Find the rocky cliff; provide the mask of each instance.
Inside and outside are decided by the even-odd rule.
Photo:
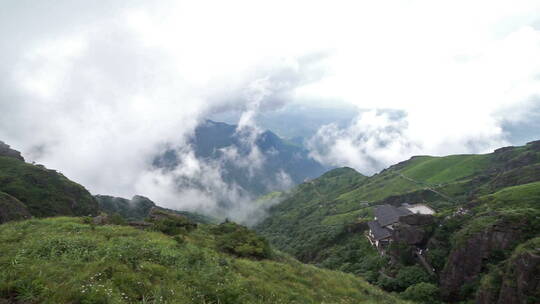
[[[481,304],[488,304],[495,303],[499,304],[512,303],[523,304],[536,303],[540,303],[540,238],[535,238],[522,245],[517,248],[509,259],[499,267],[492,269],[488,276],[483,279],[476,298],[476,303]]]
[[[440,275],[440,282],[442,295],[445,300],[454,302],[462,299],[468,295],[468,287],[473,289],[480,279],[481,273],[486,271],[488,262],[494,263],[502,252],[509,250],[516,246],[522,238],[522,232],[528,224],[527,222],[517,222],[501,221],[463,240],[461,244],[456,244],[451,251],[444,269]]]

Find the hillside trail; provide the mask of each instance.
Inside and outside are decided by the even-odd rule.
[[[432,192],[454,203],[458,203],[457,200],[456,200],[449,196],[441,192],[436,190],[431,186],[428,184],[411,178],[399,172],[396,172],[397,175],[413,183],[423,186],[425,190],[431,191]]]

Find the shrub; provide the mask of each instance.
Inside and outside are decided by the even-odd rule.
[[[162,232],[168,235],[174,235],[185,234],[197,228],[197,224],[191,221],[191,220],[184,216],[172,214],[160,211],[153,211],[149,220],[151,222],[154,224],[154,229]]]
[[[115,225],[127,225],[127,221],[120,215],[117,213],[112,213],[114,214],[110,215],[110,222]]]
[[[433,284],[429,283],[422,282],[417,284],[416,284],[409,287],[401,294],[404,299],[420,303],[431,304],[440,303],[439,298],[439,291],[438,287]]]
[[[401,268],[398,273],[396,277],[397,283],[399,287],[403,290],[413,285],[423,282],[431,282],[432,278],[419,266],[415,265],[416,266],[409,266]]]
[[[268,243],[264,238],[259,236],[254,232],[245,227],[232,222],[225,222],[215,227],[212,231],[216,236],[216,246],[220,251],[242,257],[260,259],[271,258],[272,252]]]

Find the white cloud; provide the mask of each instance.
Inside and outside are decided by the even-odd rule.
[[[149,196],[163,194],[163,201],[170,206],[206,205],[216,201],[215,196],[193,192],[182,200],[172,192],[160,191],[180,176],[213,176],[214,167],[190,161],[173,176],[161,176],[150,169],[151,156],[168,142],[180,143],[201,119],[210,114],[230,109],[244,111],[240,125],[253,127],[256,112],[275,109],[293,100],[341,100],[366,110],[347,129],[330,125],[319,130],[312,154],[327,163],[352,166],[364,172],[373,172],[413,154],[442,154],[486,151],[508,141],[501,127],[504,121],[517,122],[527,119],[529,110],[538,106],[540,92],[540,3],[536,1],[382,1],[271,1],[161,1],[155,4],[132,2],[128,5],[81,1],[59,1],[55,7],[45,8],[38,1],[22,1],[0,4],[1,63],[0,98],[0,138],[23,151],[28,157],[58,169],[96,192],[130,197],[135,192]],[[218,180],[214,188],[221,188],[233,198],[236,194],[234,185],[221,185]],[[255,149],[249,164],[256,164],[260,157]],[[388,109],[404,114],[395,116]]]

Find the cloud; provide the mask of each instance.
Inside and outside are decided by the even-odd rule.
[[[247,218],[250,211],[245,208],[221,208],[222,201],[245,205],[253,198],[237,185],[223,181],[221,173],[223,161],[236,162],[252,171],[259,169],[265,158],[253,143],[260,131],[252,119],[257,112],[278,108],[288,101],[296,88],[310,82],[321,73],[319,66],[324,57],[319,54],[286,55],[266,61],[259,57],[251,59],[248,64],[240,64],[239,58],[229,61],[229,55],[215,48],[210,50],[200,44],[203,35],[194,37],[191,29],[176,27],[176,17],[167,12],[167,6],[140,5],[132,7],[118,6],[97,9],[93,7],[81,14],[83,22],[70,15],[74,4],[61,2],[68,7],[46,11],[39,3],[11,7],[13,13],[18,13],[28,24],[21,23],[15,18],[3,19],[5,37],[15,37],[18,33],[5,31],[20,26],[22,35],[3,54],[2,74],[0,102],[0,138],[21,150],[29,160],[46,164],[89,188],[92,192],[130,197],[134,194],[141,194],[169,207],[197,210],[206,210],[215,215],[228,216],[232,209],[239,209],[237,219]],[[228,158],[212,163],[205,163],[195,158],[186,140],[197,125],[210,114],[236,108],[244,113],[238,132],[245,133],[245,144],[251,153],[241,157],[231,150],[223,154]],[[172,143],[176,144],[183,164],[169,173],[152,168],[152,158]],[[205,187],[189,187],[178,190],[178,182],[195,183]],[[238,66],[210,66],[234,61]],[[43,22],[53,17],[49,26]]]
[[[540,82],[537,76],[540,72],[540,31],[534,26],[540,18],[540,8],[536,2],[520,1],[511,7],[502,2],[475,2],[474,6],[460,1],[449,3],[417,1],[387,14],[394,19],[369,20],[371,27],[359,29],[354,42],[333,62],[328,63],[332,67],[331,76],[315,84],[301,88],[298,94],[348,100],[364,111],[348,126],[339,128],[334,125],[324,126],[311,141],[312,155],[327,164],[352,166],[366,174],[372,174],[398,161],[404,160],[415,154],[445,155],[459,153],[485,153],[503,145],[518,143],[516,129],[507,126],[524,124],[539,105]],[[384,109],[398,110],[404,113],[403,117],[392,118],[385,114]],[[538,136],[538,130],[529,130],[534,133]]]
[[[242,201],[250,199],[235,185],[218,178],[222,163],[203,163],[194,158],[186,139],[205,117],[230,110],[242,111],[239,132],[247,132],[246,146],[253,147],[253,134],[258,134],[257,113],[279,109],[290,102],[339,101],[354,105],[362,112],[349,126],[331,124],[321,128],[310,142],[313,156],[327,164],[352,166],[368,174],[415,154],[437,154],[484,152],[512,141],[512,130],[504,126],[522,124],[538,106],[540,93],[540,4],[536,1],[434,1],[430,0],[377,2],[363,1],[329,3],[308,1],[274,1],[266,3],[250,1],[162,1],[155,3],[137,1],[111,3],[107,1],[56,1],[54,5],[22,0],[0,4],[0,47],[2,58],[0,62],[0,138],[23,152],[27,158],[57,169],[95,192],[130,197],[134,194],[145,195],[170,207],[221,210],[219,198]],[[171,172],[156,171],[152,166],[152,157],[172,143],[180,153],[184,165]],[[252,148],[247,159],[232,149],[224,152],[229,161],[257,170],[265,160],[257,149]],[[195,188],[179,193],[173,187],[178,180],[208,184],[206,193]],[[287,184],[287,177],[275,178]]]

